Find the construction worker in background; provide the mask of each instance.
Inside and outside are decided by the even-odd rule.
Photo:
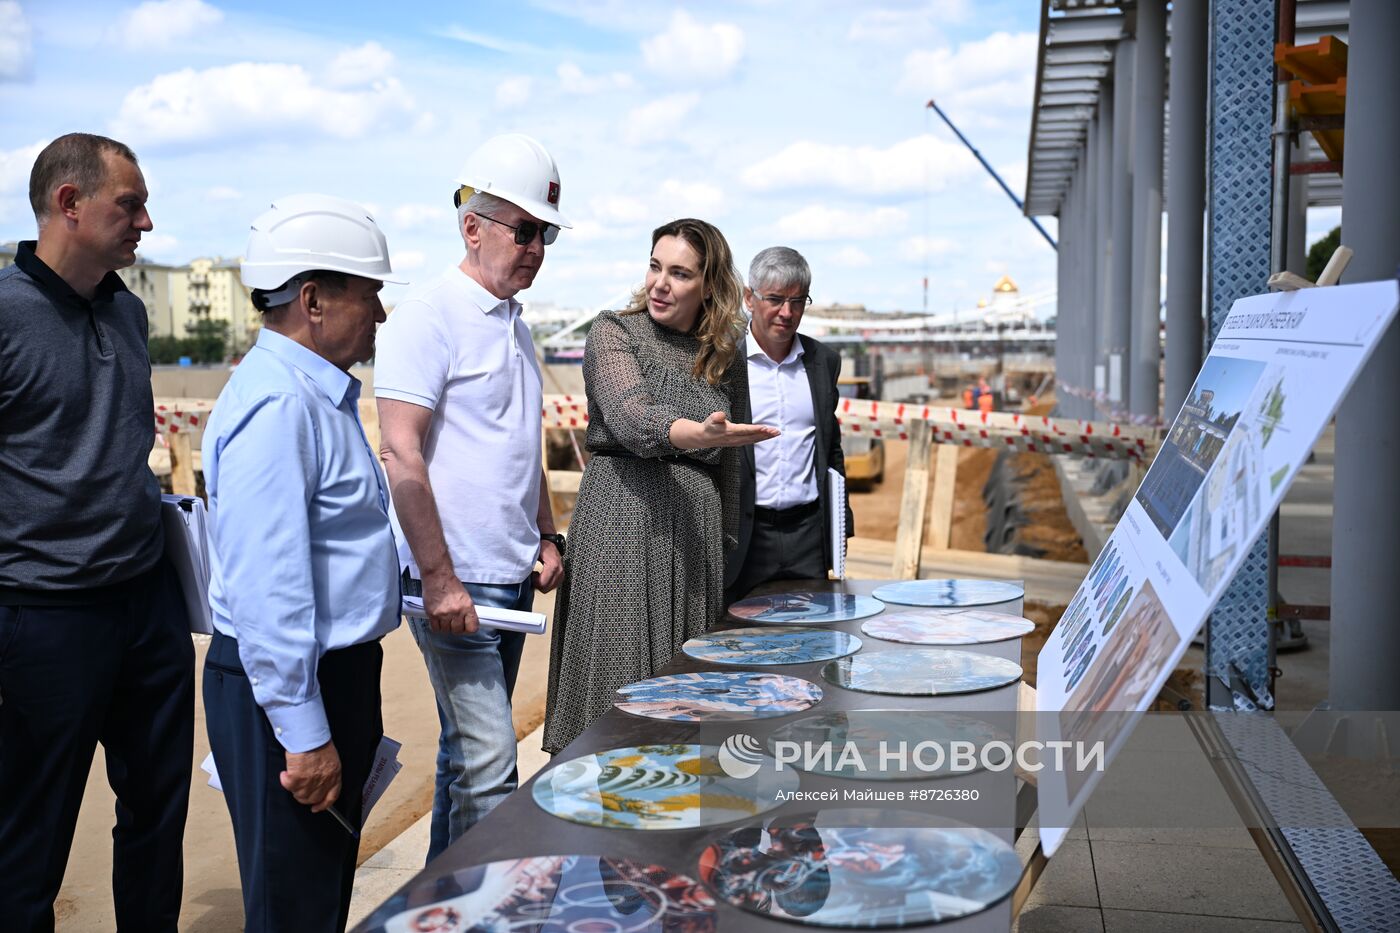
[[[524,641],[523,634],[478,627],[477,605],[529,611],[535,588],[548,593],[562,578],[563,537],[556,532],[541,463],[542,378],[516,294],[530,286],[566,219],[559,213],[560,176],[553,158],[538,141],[518,133],[490,138],[468,157],[454,193],[458,230],[467,251],[460,263],[409,291],[381,332],[374,379],[381,429],[406,595],[422,596],[428,619],[409,619],[435,693],[441,728],[428,857],[434,858],[517,788],[516,745],[510,702]]]
[[[962,395],[964,409],[970,410],[974,408],[974,388],[970,385],[964,388]]]
[[[103,745],[118,817],[112,835],[114,926],[122,930],[175,931],[182,899],[183,846],[193,753],[194,655],[180,584],[165,552],[159,483],[147,464],[153,438],[147,311],[114,271],[134,264],[141,235],[153,229],[143,177],[131,148],[106,137],[76,132],[57,138],[37,155],[28,192],[38,227],[38,240],[20,242],[14,264],[0,271],[0,739],[0,931],[53,931],[54,912],[97,742]]]
[[[340,931],[346,927],[362,820],[362,791],[382,736],[380,639],[400,624],[399,564],[388,516],[388,486],[358,420],[359,383],[348,371],[374,354],[376,324],[385,320],[379,292],[391,271],[385,238],[365,209],[351,202],[318,194],[280,198],[254,221],[240,274],[264,320],[257,341],[221,391],[203,437],[203,462],[210,509],[211,605],[215,630],[206,659],[203,690],[210,742],[233,823],[247,931]]]
[[[979,379],[977,398],[977,408],[984,413],[993,411],[994,406],[994,396],[992,390],[984,376]]]

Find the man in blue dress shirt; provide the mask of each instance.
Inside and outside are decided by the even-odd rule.
[[[247,931],[340,931],[346,926],[357,854],[363,788],[382,734],[380,702],[381,638],[399,625],[399,565],[387,511],[387,484],[358,419],[359,382],[347,371],[373,355],[376,324],[386,319],[378,294],[391,271],[385,239],[363,207],[319,194],[282,198],[255,221],[241,273],[264,317],[261,335],[220,394],[204,435],[203,461],[211,515],[211,603],[216,631],[207,656],[203,688],[210,741],[234,825]]]

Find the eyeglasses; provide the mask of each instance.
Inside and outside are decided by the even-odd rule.
[[[778,295],[772,295],[754,294],[758,300],[772,307],[780,307],[786,304],[794,311],[802,311],[813,303],[813,298],[809,295],[790,297]]]
[[[516,245],[524,246],[533,242],[538,235],[542,239],[544,245],[550,245],[554,243],[560,231],[560,227],[556,225],[529,220],[523,220],[517,225],[512,225],[482,214],[477,214],[478,217],[508,228],[514,231],[514,241]]]

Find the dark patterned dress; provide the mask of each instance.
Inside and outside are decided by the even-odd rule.
[[[584,471],[573,516],[554,621],[544,749],[556,754],[612,706],[616,688],[648,677],[670,660],[685,640],[710,629],[723,614],[724,549],[734,547],[737,532],[740,458],[736,447],[680,451],[668,439],[670,425],[679,418],[701,421],[717,410],[729,414],[747,404],[747,366],[742,352],[737,353],[718,387],[690,374],[700,345],[694,336],[657,325],[646,312],[628,315],[605,311],[596,319],[588,335],[583,367],[590,414],[585,443],[592,456]]]

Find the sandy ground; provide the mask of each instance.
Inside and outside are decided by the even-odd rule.
[[[403,769],[371,815],[361,845],[360,858],[363,862],[430,810],[438,727],[431,691],[420,654],[406,626],[402,626],[384,640],[384,666],[381,684],[386,734],[401,742]],[[221,795],[208,786],[199,766],[209,751],[198,679],[202,671],[205,645],[196,644],[196,749],[191,768],[194,776],[185,839],[184,901],[179,928],[211,933],[237,933],[243,929],[240,888],[230,820]],[[110,844],[114,799],[105,779],[105,764],[99,749],[89,780],[64,883],[55,907],[59,931],[85,932],[115,928],[110,895],[111,850]],[[548,643],[543,638],[530,638],[527,643],[515,696],[514,724],[518,738],[528,734],[543,718],[548,662]],[[553,596],[537,595],[535,608],[553,618]]]

